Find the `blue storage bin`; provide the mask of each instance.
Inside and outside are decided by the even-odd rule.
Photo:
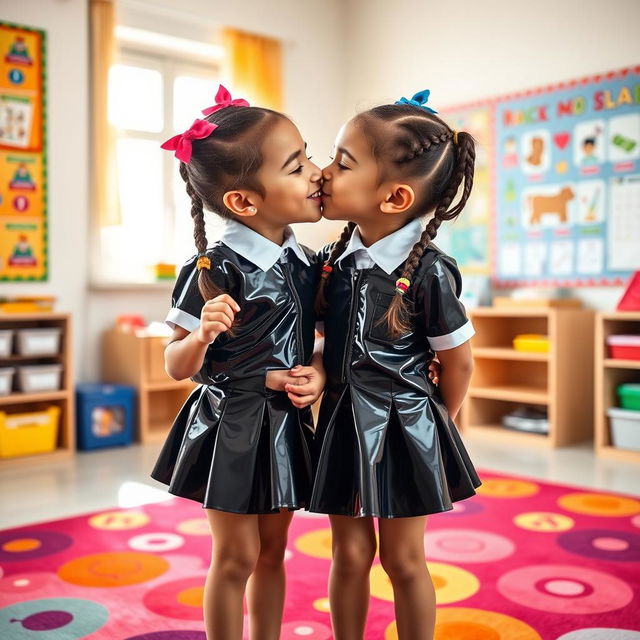
[[[131,444],[133,437],[133,431],[135,404],[135,390],[132,386],[109,384],[78,384],[76,388],[77,422],[77,447],[81,450],[87,450],[104,447]]]

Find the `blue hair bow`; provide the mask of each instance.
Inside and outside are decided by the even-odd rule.
[[[418,107],[423,109],[431,113],[435,114],[439,113],[436,110],[426,105],[431,91],[427,89],[417,93],[409,100],[403,97],[396,101],[395,104],[406,104]]]

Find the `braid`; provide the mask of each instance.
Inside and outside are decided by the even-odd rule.
[[[473,183],[475,152],[474,142],[472,136],[465,132],[458,132],[458,143],[454,145],[456,152],[456,160],[454,171],[444,192],[436,207],[435,212],[406,260],[401,278],[410,283],[413,274],[428,246],[436,236],[442,221],[455,219],[462,211],[469,197]],[[392,337],[397,337],[410,329],[409,322],[411,313],[404,298],[407,287],[401,290],[397,289],[389,308],[378,324],[386,322]],[[448,131],[439,136],[434,136],[429,140],[425,140],[422,146],[423,151],[428,150],[436,137],[436,144],[452,139],[454,135],[452,131]],[[460,185],[464,182],[461,197],[457,204],[449,209],[458,192]]]
[[[191,199],[191,215],[194,222],[194,238],[199,257],[206,255],[207,243],[204,213],[202,200],[195,190],[190,181],[187,165],[181,162],[179,170],[180,174],[186,185],[186,191]],[[198,287],[203,298],[206,301],[216,297],[224,292],[214,281],[210,267],[199,268],[198,281]]]
[[[332,269],[335,262],[344,251],[349,240],[356,226],[354,222],[349,222],[344,228],[338,240],[335,242],[329,255],[323,266],[323,270],[316,295],[315,307],[316,313],[323,314],[326,310],[328,306],[326,295],[326,285]]]

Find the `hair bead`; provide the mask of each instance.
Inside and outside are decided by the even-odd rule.
[[[406,278],[399,278],[395,284],[395,292],[401,295],[404,295],[408,289],[410,285],[410,280]]]
[[[210,258],[205,255],[201,255],[203,256],[198,257],[196,267],[197,265],[197,270],[199,271],[204,268],[205,269],[210,269],[211,267],[211,263]]]

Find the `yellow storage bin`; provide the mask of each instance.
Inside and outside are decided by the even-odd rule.
[[[549,339],[547,335],[531,334],[520,334],[515,337],[513,341],[513,346],[515,350],[525,352],[549,352]]]
[[[51,452],[56,448],[57,437],[60,414],[60,408],[56,406],[51,406],[44,410],[25,413],[10,413],[0,412],[0,457],[5,458]]]

